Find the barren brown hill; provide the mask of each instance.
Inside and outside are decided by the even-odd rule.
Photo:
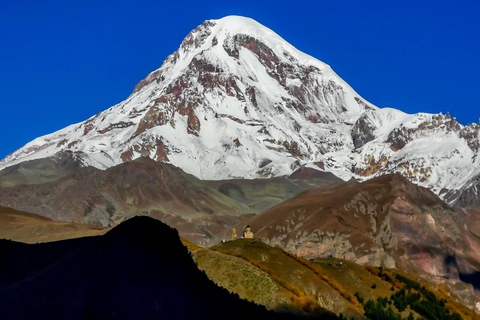
[[[66,151],[59,152],[51,157],[26,161],[6,168],[0,171],[0,187],[10,187],[25,184],[39,184],[54,181],[82,168],[82,163],[77,153],[68,150]]]
[[[20,175],[23,185],[16,182],[19,175],[2,172],[4,182],[13,187],[0,188],[0,205],[27,212],[38,214],[58,221],[94,224],[105,227],[115,226],[129,217],[137,215],[147,215],[160,220],[179,230],[182,236],[196,243],[207,244],[213,237],[252,215],[267,209],[309,188],[321,186],[328,188],[337,185],[343,181],[330,174],[323,177],[296,180],[284,178],[253,180],[203,181],[170,164],[156,162],[148,158],[140,158],[103,171],[92,167],[74,169],[70,174],[49,182],[38,183],[38,177],[45,175],[45,167],[38,162],[25,163],[31,165],[27,175]],[[60,173],[65,165],[53,158],[47,161],[49,170],[58,162]]]
[[[57,221],[95,224],[106,227],[115,226],[130,216],[139,215],[148,215],[161,220],[176,228],[186,237],[199,243],[212,233],[222,230],[223,224],[230,225],[242,220],[243,212],[240,207],[229,202],[229,198],[192,176],[169,164],[158,163],[148,158],[142,158],[103,171],[90,167],[80,169],[69,175],[52,182],[34,185],[23,185],[2,189],[0,193],[0,204],[27,212],[39,214]]]
[[[327,191],[317,189],[306,191],[291,199],[237,225],[237,231],[249,223],[256,237],[272,245],[279,245],[288,251],[307,258],[334,257],[345,259],[359,263],[397,268],[430,277],[439,282],[446,281],[450,284],[458,285],[457,292],[461,293],[463,301],[469,305],[479,301],[474,295],[473,288],[459,282],[460,275],[474,274],[480,270],[480,239],[469,231],[464,219],[429,190],[415,185],[399,175],[387,175],[362,183],[348,183]]]
[[[91,236],[102,235],[110,229],[88,224],[83,224],[60,222],[56,222],[44,217],[37,215],[18,211],[10,208],[0,207],[0,239],[6,239],[26,243],[30,243],[49,242]]]
[[[231,198],[238,203],[246,205],[250,213],[259,213],[269,209],[274,206],[297,195],[303,191],[315,188],[319,190],[327,190],[339,186],[345,182],[331,173],[319,171],[311,168],[301,167],[288,177],[280,177],[265,179],[237,179],[213,181],[205,181],[205,183]]]

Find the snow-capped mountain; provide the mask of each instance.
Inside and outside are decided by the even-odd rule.
[[[185,38],[176,52],[166,58],[162,66],[142,80],[126,100],[82,122],[34,140],[0,162],[0,169],[28,160],[48,157],[62,150],[73,150],[84,163],[102,169],[143,156],[148,156],[157,161],[169,162],[202,179],[255,178],[290,174],[300,166],[307,166],[331,172],[344,179],[353,177],[364,179],[386,173],[399,172],[414,182],[430,188],[438,194],[459,189],[480,173],[479,160],[476,155],[480,146],[478,125],[462,126],[449,116],[426,114],[409,115],[397,110],[377,108],[362,98],[326,64],[296,49],[271,30],[251,19],[237,16],[229,16],[221,19],[205,21]]]

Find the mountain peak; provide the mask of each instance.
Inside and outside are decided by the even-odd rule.
[[[440,115],[422,114],[408,115],[393,109],[379,109],[362,98],[326,64],[298,50],[274,32],[252,19],[238,16],[229,16],[216,20],[207,20],[187,35],[176,52],[167,57],[160,68],[151,73],[136,86],[133,93],[124,101],[84,121],[33,141],[0,162],[0,169],[28,160],[50,157],[60,151],[74,151],[83,164],[103,169],[144,156],[159,162],[168,162],[202,179],[256,178],[289,175],[301,167],[309,167],[333,173],[345,181],[351,178],[365,179],[387,173],[398,172],[416,182],[435,191],[458,189],[474,176],[480,166],[480,158],[475,156],[479,147],[479,127],[464,127],[454,120]]]
[[[215,19],[207,20],[203,23],[213,24],[220,29],[227,30],[232,33],[248,33],[254,30],[258,31],[261,30],[262,32],[269,31],[275,34],[274,32],[265,26],[255,20],[251,18],[242,16],[234,15],[229,15],[219,19]]]
[[[240,16],[231,15],[217,20],[208,20],[204,22],[212,27],[212,33],[213,37],[218,36],[222,33],[226,33],[233,36],[233,35],[240,34],[249,35],[267,42],[270,44],[275,43],[280,44],[281,47],[290,49],[294,47],[272,30],[251,18]]]
[[[221,25],[225,25],[238,27],[253,26],[256,28],[267,28],[252,18],[243,16],[235,15],[228,15],[219,19],[215,19],[207,20],[208,21],[212,21],[217,23]]]

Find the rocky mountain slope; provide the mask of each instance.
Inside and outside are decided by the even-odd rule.
[[[51,156],[60,151],[73,151],[85,166],[90,165],[103,169],[146,155],[157,161],[170,163],[202,179],[254,178],[287,175],[304,165],[334,173],[346,181],[351,178],[366,179],[387,173],[398,173],[444,197],[451,203],[462,203],[462,194],[477,196],[478,192],[471,188],[480,172],[478,153],[480,128],[475,123],[464,127],[448,115],[419,114],[409,115],[394,109],[379,109],[366,101],[324,63],[296,49],[271,30],[248,18],[230,16],[222,19],[205,21],[185,38],[176,52],[166,58],[161,67],[150,74],[136,86],[133,93],[124,101],[84,121],[54,133],[36,139],[0,162],[0,170],[27,161]]]
[[[250,225],[256,237],[272,245],[278,245],[288,251],[307,258],[326,257],[330,256],[369,265],[381,265],[391,268],[397,268],[442,281],[449,278],[450,284],[458,284],[461,277],[466,274],[476,274],[480,269],[480,244],[476,229],[470,229],[466,222],[474,218],[452,209],[429,190],[415,185],[399,175],[385,175],[362,183],[350,182],[330,190],[311,189],[237,225],[237,230],[243,230],[246,224]],[[471,287],[467,299],[470,305],[474,302]]]
[[[176,228],[182,236],[196,243],[206,244],[215,236],[256,213],[261,212],[312,187],[320,187],[325,190],[344,182],[330,174],[311,170],[307,168],[297,170],[291,178],[281,177],[269,179],[249,180],[209,181],[201,180],[170,164],[157,162],[144,157],[103,170],[91,167],[74,170],[69,174],[50,182],[38,183],[39,180],[47,179],[48,174],[57,166],[60,174],[66,163],[77,163],[75,159],[68,160],[66,155],[60,162],[57,157],[28,161],[0,171],[1,182],[12,187],[0,188],[0,205],[40,215],[58,221],[82,223],[90,223],[105,227],[115,226],[129,217],[136,215],[147,215],[158,219]]]
[[[81,161],[74,152],[68,151],[61,151],[50,157],[21,162],[0,171],[0,187],[9,187],[27,184],[40,184],[54,181],[72,173],[82,168],[83,166]]]
[[[134,161],[117,166],[104,171],[91,167],[84,168],[57,180],[41,184],[22,185],[1,189],[0,202],[5,206],[37,214],[59,221],[82,223],[91,223],[102,226],[115,226],[133,215],[147,215],[163,221],[178,229],[189,240],[201,243],[204,238],[244,219],[247,207],[240,203],[236,203],[230,198],[196,178],[169,164],[158,163],[148,158],[141,158]]]
[[[295,315],[270,312],[263,307],[244,301],[212,283],[196,266],[186,249],[182,244],[176,231],[156,220],[146,217],[138,217],[129,220],[102,236],[85,238],[33,245],[23,244],[0,239],[0,319],[104,319],[108,318],[123,319],[278,319],[298,319]],[[324,319],[333,319],[331,315],[325,314]]]

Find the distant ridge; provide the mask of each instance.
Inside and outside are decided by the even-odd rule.
[[[73,170],[66,174],[63,163],[76,163],[74,159],[59,161],[57,156],[25,162],[0,171],[0,182],[11,187],[0,188],[0,205],[22,211],[38,214],[57,221],[94,224],[103,227],[113,227],[130,217],[137,215],[146,215],[160,220],[177,229],[183,237],[198,244],[208,244],[214,236],[228,229],[251,214],[258,213],[271,207],[309,188],[321,186],[327,188],[343,182],[330,173],[320,172],[308,179],[291,179],[284,177],[270,179],[214,181],[201,180],[168,163],[157,162],[147,157],[143,157],[103,170],[90,167]],[[237,193],[243,195],[237,198]],[[54,171],[58,164],[58,171]]]

